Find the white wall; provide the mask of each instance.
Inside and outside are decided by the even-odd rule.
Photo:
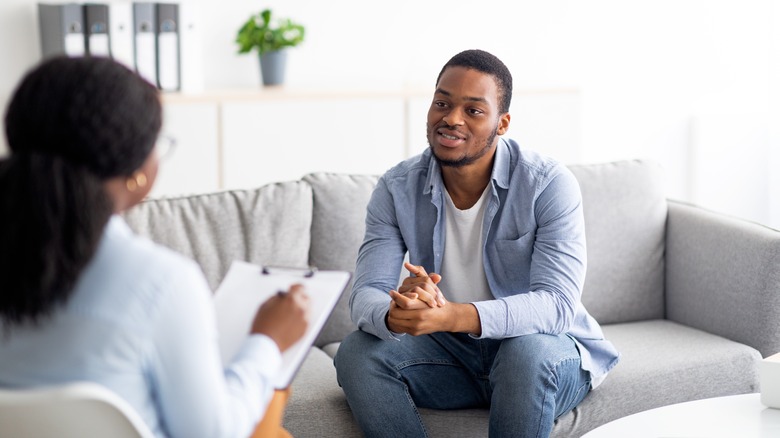
[[[26,70],[33,65],[40,58],[40,43],[38,35],[38,25],[36,11],[36,3],[30,0],[3,0],[0,4],[0,101],[4,115],[6,105],[14,87]],[[1,142],[0,140],[0,152],[2,152],[5,144],[4,128]]]
[[[261,2],[254,0],[190,0],[201,5],[205,88],[255,87],[259,84],[257,60],[251,56],[236,56],[233,40],[237,29],[250,13],[268,6],[307,25],[307,42],[290,54],[287,82],[293,86],[332,87],[356,86],[373,87],[432,86],[442,64],[453,54],[465,48],[485,48],[502,58],[512,70],[517,89],[560,88],[581,90],[580,162],[593,162],[646,157],[660,162],[666,169],[669,196],[695,202],[780,228],[779,181],[770,171],[780,165],[779,142],[775,120],[780,114],[780,59],[780,11],[773,0],[564,0],[538,1],[402,0],[391,2],[284,0]],[[0,8],[0,103],[4,103],[22,72],[38,60],[38,42],[34,0],[2,0]],[[750,201],[738,203],[717,195],[725,190]],[[732,166],[731,156],[740,157],[741,166]]]

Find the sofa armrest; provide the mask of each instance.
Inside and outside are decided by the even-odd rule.
[[[764,357],[780,351],[780,232],[760,225],[670,200],[668,210],[666,240],[665,286],[667,319],[734,340],[756,348]]]

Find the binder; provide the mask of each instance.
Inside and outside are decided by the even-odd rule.
[[[250,328],[259,305],[279,292],[287,291],[292,284],[301,284],[305,287],[310,306],[309,323],[304,336],[282,354],[282,368],[274,380],[274,388],[281,389],[289,387],[296,373],[344,291],[351,277],[351,273],[344,271],[324,271],[261,267],[241,261],[234,261],[222,282],[214,294],[214,301],[221,355],[223,364],[228,364],[249,334]]]
[[[137,2],[133,4],[133,30],[134,52],[135,68],[138,74],[152,84],[157,86],[156,52],[155,7],[154,3],[141,3]]]
[[[73,56],[71,57],[82,56],[86,53],[82,5],[76,3],[60,4],[39,4],[38,9],[42,56],[45,58],[60,55]]]
[[[92,4],[88,3],[83,6],[86,37],[86,44],[87,52],[92,56],[102,56],[111,57],[110,45],[109,22],[109,7],[105,4]]]
[[[130,69],[135,70],[133,32],[133,16],[132,3],[129,1],[116,1],[108,4],[109,19],[108,17],[109,30],[110,50],[113,59],[125,65]]]
[[[179,20],[179,8],[178,4],[166,3],[156,3],[156,37],[157,59],[157,69],[158,85],[161,90],[168,91],[178,91],[180,88],[180,67]]]
[[[183,92],[199,92],[204,90],[204,67],[202,51],[202,41],[200,23],[200,2],[190,2],[179,3],[179,39],[180,55],[179,59],[180,75],[180,90]]]

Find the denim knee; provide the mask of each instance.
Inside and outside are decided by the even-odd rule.
[[[376,338],[364,332],[358,330],[351,333],[346,337],[342,341],[333,360],[337,373],[337,379],[341,386],[342,377],[350,373],[355,371],[355,368],[365,364],[366,360],[365,352],[370,349],[366,344],[372,341],[366,337]]]
[[[565,335],[532,334],[513,338],[509,338],[502,341],[491,372],[491,379],[496,378],[500,379],[504,372],[508,373],[508,377],[515,379],[519,377],[524,377],[535,380],[541,377],[548,377],[561,361],[572,360],[580,361],[579,354],[572,340]]]
[[[334,365],[336,369],[338,382],[343,387],[343,382],[359,382],[368,375],[377,372],[386,374],[388,355],[387,349],[393,347],[392,343],[380,339],[371,334],[358,330],[351,333],[342,341],[334,358]]]

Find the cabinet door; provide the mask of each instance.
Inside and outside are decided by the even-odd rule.
[[[402,98],[301,98],[285,100],[268,100],[260,102],[227,102],[223,104],[222,120],[224,145],[223,165],[224,188],[229,189],[255,187],[272,182],[298,179],[309,172],[325,172],[367,174],[381,174],[404,158],[405,144],[404,103]]]
[[[157,181],[151,195],[152,197],[181,195],[217,191],[220,187],[219,179],[218,124],[218,107],[216,103],[166,103],[164,107],[164,116],[161,136],[168,136],[175,140],[176,146],[161,162]]]

